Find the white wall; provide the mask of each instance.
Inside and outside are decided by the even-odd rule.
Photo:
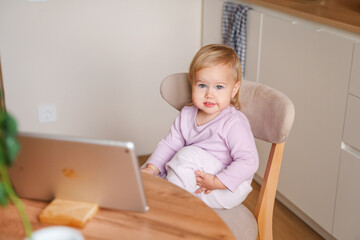
[[[18,119],[20,131],[25,131],[121,140],[134,141],[138,155],[151,153],[161,138],[166,134],[177,113],[162,100],[159,93],[160,82],[166,76],[172,73],[186,71],[193,56],[201,45],[201,0],[49,0],[42,2],[30,2],[23,0],[0,0],[0,53],[2,65],[7,109]],[[38,123],[38,107],[45,104],[56,105],[57,117],[56,122]]]

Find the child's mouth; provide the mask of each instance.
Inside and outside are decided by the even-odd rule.
[[[204,106],[207,107],[211,107],[215,106],[215,103],[209,102],[204,102]]]

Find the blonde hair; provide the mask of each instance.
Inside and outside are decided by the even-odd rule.
[[[193,85],[195,78],[197,72],[205,68],[223,64],[228,66],[232,73],[233,78],[235,82],[241,81],[242,72],[241,71],[241,63],[238,56],[234,50],[229,46],[221,44],[211,44],[201,48],[194,57],[190,65],[189,72],[189,76],[190,84]],[[235,96],[231,99],[230,103],[238,110],[242,109],[241,108],[240,99],[240,86],[239,89]]]

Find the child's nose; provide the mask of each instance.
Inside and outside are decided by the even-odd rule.
[[[214,94],[213,93],[213,89],[209,88],[208,88],[205,95],[206,98],[212,98]]]

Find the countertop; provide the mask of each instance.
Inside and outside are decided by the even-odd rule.
[[[360,0],[242,0],[245,2],[265,7],[276,10],[302,18],[312,21],[328,25],[333,27],[338,28],[355,33],[360,34]]]

